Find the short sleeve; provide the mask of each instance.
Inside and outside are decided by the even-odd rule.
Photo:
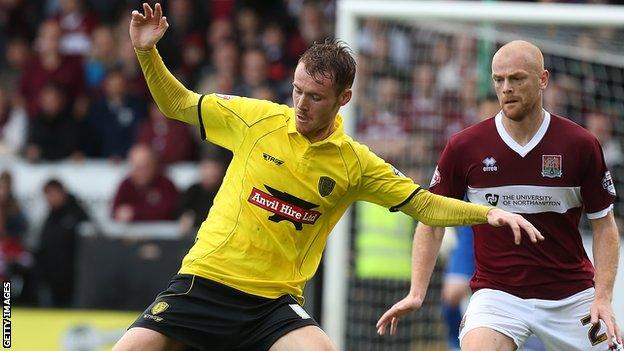
[[[407,177],[391,165],[364,147],[367,152],[360,152],[358,157],[362,160],[362,181],[359,193],[357,199],[374,203],[394,211],[409,201],[420,189],[419,185],[414,183],[413,180]]]
[[[586,166],[583,178],[581,180],[581,194],[586,212],[589,219],[597,219],[605,216],[612,207],[615,200],[616,194],[614,183],[610,173],[605,162],[602,149],[597,139],[594,138],[588,148]]]
[[[467,185],[460,169],[460,163],[457,157],[452,138],[446,145],[439,159],[430,183],[429,191],[436,194],[459,199],[463,199],[464,197]]]

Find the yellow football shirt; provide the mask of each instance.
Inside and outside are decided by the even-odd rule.
[[[470,205],[428,193],[369,150],[344,133],[341,116],[336,117],[335,130],[327,139],[312,143],[296,131],[294,110],[287,106],[261,100],[216,94],[200,95],[187,90],[167,71],[157,52],[154,48],[147,52],[136,52],[154,98],[163,112],[169,117],[199,125],[204,138],[233,152],[233,158],[207,218],[200,227],[196,241],[183,261],[180,273],[195,274],[251,294],[273,298],[289,293],[302,302],[304,283],[311,278],[317,269],[328,235],[350,204],[360,200],[369,201],[394,210],[399,209],[422,220],[427,218],[431,224],[460,224],[486,222],[486,206]],[[455,211],[438,210],[438,205]]]

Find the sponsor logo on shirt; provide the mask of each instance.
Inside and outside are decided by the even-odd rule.
[[[550,178],[561,177],[562,175],[562,155],[542,155],[542,176]]]
[[[499,199],[499,195],[495,194],[487,193],[485,196],[486,202],[493,206],[496,206],[498,203]]]
[[[496,160],[492,157],[487,157],[481,162],[484,164],[483,171],[486,172],[493,172],[497,171]]]
[[[325,176],[321,176],[319,179],[318,183],[318,187],[319,193],[322,197],[325,197],[329,195],[333,190],[336,183],[332,178]]]
[[[440,183],[441,179],[441,176],[437,166],[435,167],[434,173],[430,182],[429,188],[430,187],[432,187]]]
[[[616,195],[616,192],[614,184],[611,175],[609,171],[606,171],[602,180],[602,187],[610,194],[614,196]]]
[[[321,213],[312,209],[318,207],[319,205],[311,203],[284,192],[277,190],[265,185],[269,193],[267,193],[254,187],[249,195],[248,202],[249,202],[272,213],[268,219],[275,222],[279,222],[286,220],[292,223],[298,231],[303,230],[303,224],[314,224],[321,215]]]
[[[278,166],[280,166],[285,162],[272,156],[266,153],[263,153],[263,156],[264,160],[275,163]]]
[[[236,97],[238,96],[224,94],[220,94],[216,93],[215,96],[221,99],[225,100],[229,100]]]

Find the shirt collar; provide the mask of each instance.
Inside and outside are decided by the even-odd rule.
[[[339,114],[337,114],[334,124],[335,125],[335,129],[328,137],[324,139],[311,144],[317,145],[321,145],[325,143],[331,143],[337,146],[340,146],[343,140],[344,136],[344,130],[343,117]],[[297,134],[301,135],[296,129],[295,118],[294,114],[288,121],[288,134]],[[302,135],[306,140],[306,138]]]

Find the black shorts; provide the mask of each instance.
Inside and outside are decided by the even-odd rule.
[[[180,274],[174,276],[166,290],[158,295],[154,301],[129,328],[140,327],[151,329],[199,350],[267,350],[282,336],[293,330],[309,325],[318,326],[317,322],[307,314],[292,296],[286,295],[273,299],[251,295],[207,279],[192,275]]]

